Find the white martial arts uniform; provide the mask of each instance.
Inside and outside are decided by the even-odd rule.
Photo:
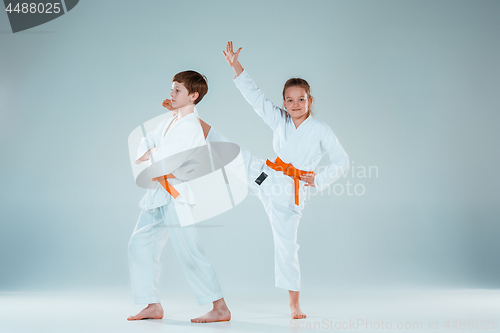
[[[169,236],[182,268],[191,287],[200,305],[212,302],[223,297],[214,269],[205,256],[202,244],[196,226],[181,227],[179,221],[179,210],[189,215],[189,205],[196,203],[188,188],[178,181],[173,187],[181,194],[175,199],[155,180],[139,204],[141,211],[138,221],[129,244],[129,264],[135,304],[159,303],[159,284],[161,269],[160,256]],[[151,148],[158,147],[158,152],[152,154],[154,160],[159,161],[162,156],[167,156],[205,144],[205,140],[201,126],[194,113],[185,116],[177,122],[165,133],[170,123],[176,117],[169,117],[160,123],[153,132],[147,134],[138,151],[139,158]],[[182,170],[173,171],[174,175]]]
[[[233,80],[241,92],[257,113],[274,132],[273,147],[276,154],[283,162],[292,164],[295,168],[306,171],[313,171],[325,153],[329,154],[330,162],[324,171],[316,175],[314,180],[315,186],[320,191],[339,178],[349,165],[349,158],[329,126],[309,116],[297,129],[285,110],[281,109],[265,98],[263,94],[257,87],[245,70]],[[298,257],[297,231],[302,210],[305,203],[305,190],[303,181],[299,181],[299,205],[295,205],[295,195],[293,178],[271,168],[266,165],[264,160],[259,159],[250,154],[247,150],[241,149],[246,165],[249,185],[255,192],[262,202],[271,223],[275,248],[275,286],[294,291],[300,291],[300,273]],[[263,172],[269,176],[259,185],[254,181]]]

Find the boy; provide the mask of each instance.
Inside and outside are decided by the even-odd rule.
[[[129,264],[135,304],[145,304],[149,305],[135,316],[130,316],[127,320],[154,319],[163,319],[163,311],[159,298],[159,279],[161,271],[160,254],[169,236],[180,263],[188,281],[195,294],[200,305],[213,302],[213,309],[204,315],[190,321],[199,323],[231,320],[231,314],[224,301],[214,269],[205,256],[201,240],[195,227],[180,227],[178,214],[194,202],[187,187],[177,180],[177,185],[172,186],[166,177],[155,177],[140,203],[141,213],[129,244]],[[195,105],[199,103],[208,91],[208,87],[205,77],[194,71],[183,71],[174,76],[172,85],[171,100],[165,100],[163,105],[175,113],[172,117],[168,117],[158,125],[154,131],[148,134],[141,144],[135,164],[161,160],[161,156],[171,155],[175,152],[184,151],[205,144],[206,126],[201,126],[194,112]],[[166,154],[169,150],[172,154]]]

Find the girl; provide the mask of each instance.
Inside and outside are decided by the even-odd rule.
[[[328,125],[313,118],[311,108],[313,101],[309,85],[304,79],[294,78],[287,81],[283,89],[283,109],[268,101],[238,61],[241,46],[234,54],[232,42],[228,42],[224,56],[236,74],[234,82],[245,98],[274,133],[273,148],[278,157],[273,161],[269,160],[265,162],[254,157],[246,151],[242,150],[247,166],[250,187],[254,190],[264,206],[272,227],[275,250],[275,282],[277,287],[289,290],[291,312],[294,319],[307,318],[301,310],[299,302],[300,274],[298,258],[297,230],[305,202],[305,186],[314,186],[320,191],[339,178],[349,165],[348,156]],[[329,155],[330,163],[324,171],[316,175],[313,171],[325,153]]]

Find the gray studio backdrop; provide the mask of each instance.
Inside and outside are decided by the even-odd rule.
[[[71,12],[43,25],[13,35],[5,12],[0,12],[0,148],[1,162],[0,241],[0,291],[45,290],[60,288],[129,287],[127,245],[139,214],[138,204],[145,190],[135,186],[128,155],[127,136],[136,126],[164,112],[160,102],[169,96],[172,75],[191,68],[208,76],[210,92],[198,106],[199,115],[233,141],[262,158],[274,158],[271,131],[253,111],[232,83],[233,73],[221,53],[229,39],[242,48],[240,61],[268,98],[280,105],[283,83],[292,76],[308,79],[316,102],[316,117],[330,125],[350,157],[351,169],[328,194],[311,192],[299,228],[300,257],[304,290],[376,287],[380,286],[457,288],[500,287],[500,236],[498,200],[500,80],[500,1],[203,1],[81,1]],[[238,292],[274,287],[272,233],[263,208],[257,197],[249,195],[241,205],[200,225],[206,251],[217,271],[223,290]],[[162,288],[188,289],[169,243],[163,254]]]

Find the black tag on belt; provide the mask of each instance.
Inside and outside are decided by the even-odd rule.
[[[255,181],[260,187],[261,183],[269,176],[265,173],[263,171]]]

